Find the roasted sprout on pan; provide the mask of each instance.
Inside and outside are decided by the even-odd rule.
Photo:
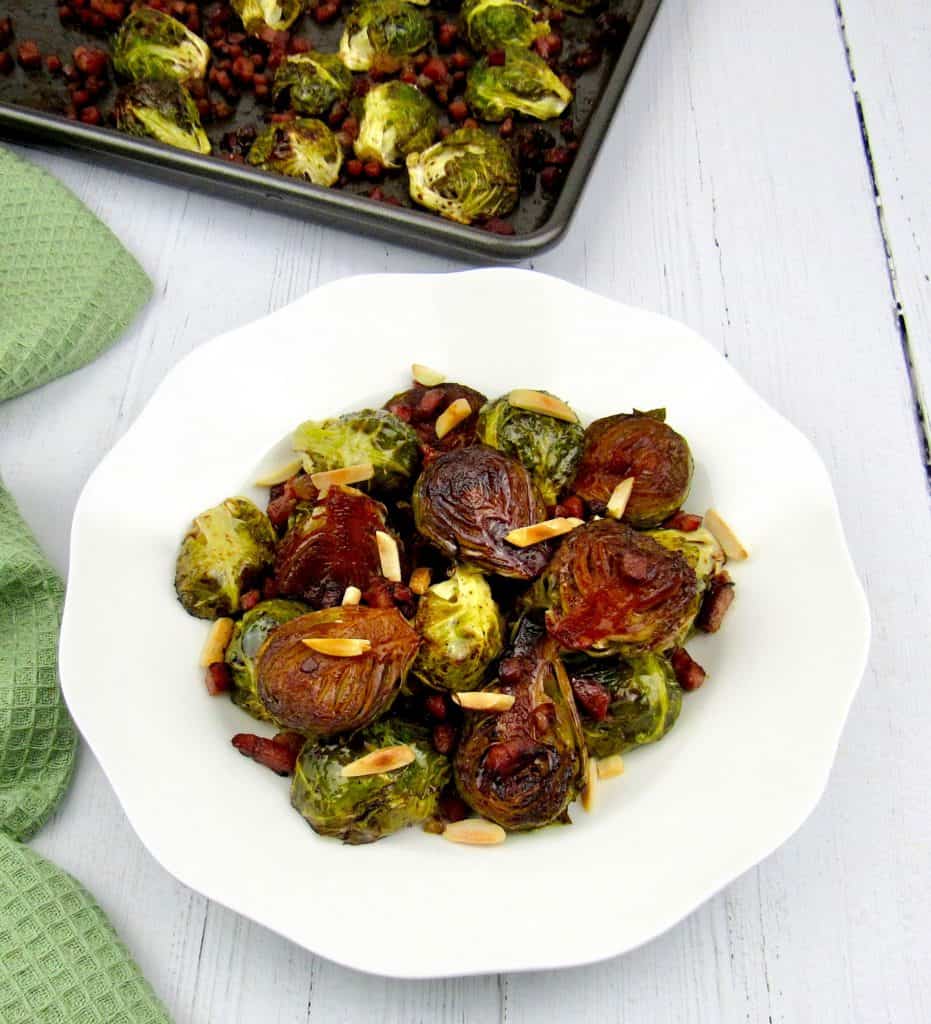
[[[532,5],[514,0],[465,0],[461,6],[460,14],[465,26],[467,38],[474,49],[484,52],[504,49],[508,47],[521,48],[529,47],[535,39],[545,36],[550,32],[550,25]]]
[[[346,66],[353,71],[368,71],[377,60],[383,69],[398,64],[400,58],[417,53],[429,44],[432,34],[429,20],[419,8],[402,0],[363,0],[347,16],[339,47],[339,55]]]
[[[264,170],[275,171],[286,176],[301,179],[323,187],[330,187],[337,181],[343,158],[343,151],[333,132],[321,121],[310,118],[299,118],[287,123],[272,124],[256,138],[249,151],[248,157],[249,163]]]
[[[230,4],[242,21],[244,27],[249,34],[259,36],[268,30],[280,32],[288,29],[297,19],[303,8],[302,0],[230,0]]]
[[[171,79],[183,84],[204,80],[211,54],[208,44],[175,18],[149,7],[141,7],[129,13],[113,40],[112,49],[113,66],[117,74],[132,80]]]
[[[286,57],[276,71],[273,86],[273,98],[277,101],[287,99],[294,110],[304,117],[318,117],[325,114],[336,102],[346,100],[351,93],[353,82],[352,74],[336,54],[312,51],[307,53],[295,54]]]
[[[390,81],[378,85],[368,91],[364,100],[363,115],[354,149],[357,157],[364,161],[374,160],[386,167],[400,167],[406,154],[421,150],[432,142],[438,129],[438,115],[434,103],[415,87],[400,81]]]
[[[150,138],[173,147],[201,154],[210,153],[210,143],[202,126],[196,103],[185,87],[170,79],[134,82],[122,88],[117,96],[114,111],[117,127],[129,135]]]
[[[572,99],[572,93],[543,59],[533,52],[513,48],[506,50],[504,63],[493,62],[487,57],[480,59],[468,72],[465,100],[478,117],[491,122],[499,122],[517,113],[541,120],[547,120],[560,116]]]

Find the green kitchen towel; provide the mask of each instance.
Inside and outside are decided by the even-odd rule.
[[[68,786],[74,765],[76,735],[62,699],[57,678],[57,647],[63,588],[0,481],[0,1020],[5,1024],[167,1024],[170,1019],[95,902],[75,880],[22,844],[48,819]],[[17,395],[86,364],[117,338],[149,296],[151,287],[142,269],[103,224],[53,178],[0,148],[0,400]]]

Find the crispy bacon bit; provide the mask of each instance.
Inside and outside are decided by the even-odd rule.
[[[447,718],[448,712],[446,701],[443,695],[439,694],[432,694],[425,699],[424,704],[425,711],[430,717],[438,721],[443,721]]]
[[[451,725],[442,723],[435,726],[432,734],[433,744],[437,752],[445,755],[450,753],[455,745],[457,736],[455,728]]]
[[[274,742],[285,747],[293,752],[295,759],[299,755],[301,750],[306,742],[306,737],[298,732],[292,731],[283,731],[276,734],[273,739]]]
[[[482,764],[482,770],[500,779],[505,779],[514,774],[533,759],[540,750],[539,746],[529,738],[525,736],[493,744],[487,751]]]
[[[439,800],[438,809],[441,816],[446,822],[455,822],[463,820],[468,816],[469,812],[468,805],[455,793],[447,792],[442,794]]]
[[[240,602],[242,611],[250,611],[261,599],[261,591],[254,589],[243,594]]]
[[[572,677],[570,681],[572,690],[577,703],[592,719],[599,722],[604,721],[607,717],[611,701],[610,693],[604,686],[594,680],[583,677]]]
[[[694,532],[702,526],[703,520],[700,516],[679,511],[673,515],[663,523],[663,528],[677,530],[681,532]]]
[[[232,745],[244,756],[248,757],[270,769],[280,776],[287,776],[293,773],[297,756],[296,752],[287,744],[265,738],[252,734],[239,733],[232,738]]]
[[[556,506],[554,513],[555,517],[583,519],[585,514],[585,506],[583,500],[577,496],[573,495],[566,498]]]
[[[677,680],[682,689],[688,692],[696,690],[702,686],[706,678],[706,672],[698,663],[694,661],[684,648],[676,648],[670,656],[670,660]]]
[[[539,413],[572,423],[578,423],[578,418],[574,411],[565,403],[558,399],[543,392],[527,389],[514,389],[508,396],[509,403],[515,407]]]
[[[229,690],[231,685],[231,672],[229,667],[224,661],[218,661],[207,666],[205,677],[205,685],[210,696],[216,696]]]
[[[696,620],[696,627],[708,633],[714,633],[719,630],[725,615],[734,599],[735,595],[734,584],[730,576],[725,570],[713,576],[702,602],[701,608]]]

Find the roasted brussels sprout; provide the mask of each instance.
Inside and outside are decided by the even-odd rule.
[[[617,484],[632,476],[635,482],[623,519],[638,528],[656,527],[681,507],[689,493],[694,463],[687,442],[664,422],[666,412],[659,410],[649,413],[620,414],[594,421],[586,430],[585,445],[572,490],[596,508],[606,504]]]
[[[259,720],[271,720],[271,717],[258,697],[255,663],[258,653],[270,633],[280,625],[308,612],[308,605],[295,601],[276,599],[261,602],[245,613],[242,619],[236,623],[232,638],[226,652],[226,662],[230,667],[232,681],[230,695],[233,702]]]
[[[353,71],[367,71],[377,62],[386,69],[401,57],[415,53],[428,45],[432,36],[430,23],[424,13],[415,6],[402,0],[364,0],[347,16],[339,47],[339,55],[346,66]]]
[[[257,137],[247,154],[249,163],[264,170],[274,171],[287,176],[301,179],[323,187],[330,187],[337,181],[343,158],[343,150],[333,132],[321,121],[308,118],[300,118],[286,123],[272,124]]]
[[[726,561],[724,553],[714,536],[705,527],[689,532],[673,529],[661,529],[649,531],[648,535],[667,550],[680,552],[692,568],[696,575],[701,588],[705,588],[713,576],[722,569]]]
[[[613,519],[602,519],[578,528],[566,536],[543,575],[522,598],[526,607],[547,608],[547,629],[562,647],[573,650],[618,651],[629,654],[647,650],[662,652],[683,641],[699,611],[700,598],[697,576],[683,555],[666,549],[650,538]]]
[[[564,666],[556,655],[554,644],[544,638],[509,662],[522,668],[511,672],[512,681],[495,683],[490,689],[511,694],[516,698],[511,710],[498,714],[468,712],[454,762],[456,784],[462,796],[477,813],[510,830],[535,829],[556,820],[566,820],[566,809],[583,787],[587,770],[587,752],[578,715]],[[531,643],[542,631],[538,624],[521,624],[515,642],[519,648],[529,646],[520,635],[520,629],[531,629]]]
[[[306,453],[314,472],[371,462],[376,473],[370,482],[374,490],[389,494],[399,491],[409,484],[418,464],[417,434],[408,425],[386,410],[366,410],[320,421],[307,421],[296,429],[293,436],[293,449]]]
[[[363,161],[374,160],[389,168],[398,167],[408,153],[422,150],[432,142],[438,127],[438,113],[432,101],[415,87],[400,81],[393,80],[376,85],[365,96],[362,120],[354,147],[356,156]]]
[[[178,20],[153,8],[141,7],[131,12],[123,22],[113,41],[112,56],[114,70],[120,75],[133,80],[172,79],[182,84],[203,80],[211,54],[210,49],[205,41],[190,31]]]
[[[276,102],[285,95],[293,109],[303,116],[316,117],[326,113],[334,103],[349,98],[353,83],[352,74],[336,54],[311,52],[287,56],[276,71],[273,86],[273,97]]]
[[[315,609],[339,605],[348,586],[355,586],[364,591],[382,573],[375,531],[388,532],[385,508],[380,503],[350,488],[332,487],[313,509],[298,516],[279,544],[275,564],[275,581],[279,594],[303,599]]]
[[[203,129],[196,104],[189,92],[177,82],[169,80],[138,81],[123,87],[117,95],[114,111],[118,129],[132,136],[151,138],[168,145],[200,154],[208,154],[211,149],[209,140]]]
[[[490,64],[486,57],[478,61],[468,73],[465,100],[477,116],[488,121],[498,122],[518,112],[542,120],[558,117],[572,100],[572,93],[542,58],[532,52],[512,48],[507,50],[504,64]]]
[[[423,641],[412,669],[413,674],[429,686],[440,689],[461,690],[474,689],[481,684],[487,667],[501,653],[503,642],[503,620],[488,583],[480,573],[458,566],[451,577],[430,587],[419,603],[413,626]]]
[[[532,474],[534,481],[547,505],[554,505],[564,487],[573,477],[582,452],[584,431],[581,425],[513,406],[505,396],[483,407],[479,416],[477,434],[480,441],[518,459]]]
[[[478,412],[487,400],[485,396],[469,387],[454,383],[445,383],[431,387],[415,383],[413,387],[392,397],[384,407],[413,428],[419,439],[421,451],[425,456],[467,446],[475,442],[475,432]],[[436,437],[436,423],[438,418],[455,400],[466,399],[472,410],[472,415],[463,420],[441,438]]]
[[[426,729],[395,719],[376,723],[352,738],[306,745],[298,759],[291,789],[291,803],[318,834],[337,837],[352,845],[373,842],[408,826],[420,823],[435,815],[440,792],[450,778],[449,760],[433,749]],[[401,744],[411,746],[415,760],[398,770],[346,779],[340,772],[343,767],[366,753]]]
[[[259,35],[264,30],[285,31],[292,25],[302,11],[303,5],[302,0],[230,0],[231,7],[239,16],[246,31],[253,35]]]
[[[261,578],[272,566],[275,555],[275,534],[267,516],[250,501],[244,498],[229,498],[220,504],[203,512],[195,518],[183,539],[176,563],[175,586],[179,601],[190,614],[198,618],[213,619],[234,614],[239,610],[241,595],[261,582]]]
[[[388,710],[404,682],[419,645],[419,637],[396,609],[349,606],[316,611],[291,620],[274,631],[259,653],[256,666],[258,696],[271,716],[285,727],[313,737],[324,737],[359,729],[374,721]],[[305,639],[355,639],[369,642],[369,649],[355,656],[340,656],[320,652],[304,644]]]
[[[665,658],[649,653],[626,660],[573,656],[565,662],[574,696],[579,707],[582,726],[589,752],[593,757],[602,758],[621,753],[634,747],[661,740],[675,723],[681,710],[682,694],[671,665]]]
[[[520,174],[511,151],[501,140],[477,128],[463,127],[421,153],[410,153],[407,158],[410,196],[415,202],[453,221],[469,224],[480,217],[505,216],[513,210],[519,198]]]
[[[446,556],[491,573],[519,579],[533,579],[543,571],[553,549],[547,542],[520,549],[504,539],[511,530],[544,520],[545,506],[527,470],[517,461],[492,448],[477,445],[440,455],[427,465],[415,485],[412,498],[416,528]]]
[[[538,13],[531,5],[515,0],[465,0],[461,7],[461,16],[465,24],[468,40],[474,49],[485,52],[513,47],[517,49],[529,47],[535,39],[547,35],[550,31],[550,24],[545,20],[535,20]]]

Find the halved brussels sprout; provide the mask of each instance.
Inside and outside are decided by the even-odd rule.
[[[303,0],[230,0],[230,4],[242,21],[245,29],[250,35],[260,35],[263,30],[285,31],[295,22],[303,8]]]
[[[518,459],[530,472],[545,502],[551,506],[555,504],[561,491],[572,478],[582,453],[584,431],[581,425],[513,406],[505,396],[483,407],[479,417],[477,432],[480,441]]]
[[[718,542],[707,528],[702,527],[690,532],[667,528],[648,531],[647,535],[668,550],[680,552],[695,572],[702,590],[706,587],[714,575],[721,570],[726,562],[726,557]]]
[[[226,652],[225,662],[230,666],[232,683],[230,693],[232,701],[255,718],[270,721],[271,717],[258,697],[255,662],[259,651],[271,632],[279,626],[309,611],[307,605],[296,601],[276,599],[260,602],[244,614],[243,618],[235,624],[233,635]]]
[[[309,118],[300,118],[289,122],[269,125],[256,139],[248,152],[249,163],[260,168],[307,181],[322,187],[330,187],[337,181],[343,158],[343,150],[333,132],[321,121]]]
[[[306,453],[314,472],[371,462],[376,472],[370,483],[374,490],[390,494],[405,489],[416,470],[419,459],[416,433],[396,416],[384,410],[366,410],[320,421],[308,421],[298,426],[293,435],[293,447],[297,451]]]
[[[415,87],[400,81],[395,80],[382,83],[369,90],[364,99],[363,115],[354,149],[356,156],[363,161],[375,160],[386,167],[397,168],[408,153],[419,151],[431,143],[438,129],[438,112],[432,101]]]
[[[339,55],[346,66],[353,71],[367,71],[377,62],[386,67],[398,58],[415,53],[430,44],[432,33],[429,20],[417,7],[402,0],[366,0],[347,15],[339,47]]]
[[[671,665],[666,659],[653,654],[645,654],[626,659],[590,658],[586,656],[572,656],[565,661],[574,696],[579,707],[582,726],[589,752],[593,757],[604,758],[662,739],[675,723],[681,710],[682,694]]]
[[[323,115],[334,103],[348,98],[352,89],[352,74],[336,54],[311,52],[286,56],[276,71],[273,86],[273,98],[276,102],[285,94],[290,106],[301,115],[312,117]]]
[[[193,98],[185,88],[172,79],[133,82],[122,88],[117,95],[114,110],[117,129],[133,136],[151,138],[173,147],[201,154],[208,154],[211,150],[210,142],[202,126],[197,106]]]
[[[386,713],[400,690],[419,646],[419,637],[396,609],[349,606],[315,611],[287,622],[274,631],[260,651],[256,665],[259,698],[271,716],[283,726],[310,736],[325,737],[362,728]],[[317,652],[302,641],[310,639],[344,638],[369,641],[370,649],[356,656],[338,656]]]
[[[579,527],[566,536],[543,575],[522,598],[526,607],[547,609],[547,629],[562,647],[572,650],[617,651],[628,654],[648,650],[664,652],[684,640],[700,608],[699,586],[695,573],[683,555],[666,549],[650,538],[613,519],[602,519]]]
[[[485,52],[513,47],[518,49],[529,47],[535,39],[549,34],[551,25],[545,20],[536,20],[538,13],[535,8],[518,0],[465,0],[460,12],[465,25],[468,40],[474,49]]]
[[[291,803],[318,834],[339,838],[352,845],[373,842],[408,826],[422,823],[436,814],[439,795],[451,776],[449,760],[434,750],[426,729],[397,719],[380,721],[348,739],[305,745],[297,762],[291,789]],[[346,779],[341,773],[342,767],[371,751],[406,743],[414,752],[414,760],[399,770]]]
[[[429,687],[450,690],[469,690],[479,686],[489,665],[501,652],[503,644],[503,620],[488,583],[480,573],[458,566],[451,577],[430,587],[419,602],[413,626],[423,640],[411,672]]]
[[[518,112],[542,120],[558,117],[572,100],[572,93],[543,59],[533,52],[511,48],[507,50],[504,64],[490,64],[486,57],[477,62],[468,73],[465,100],[476,116],[488,121],[498,122]]]
[[[239,610],[241,597],[244,592],[261,583],[261,578],[272,566],[275,555],[275,533],[266,515],[248,499],[228,498],[220,504],[201,513],[193,521],[183,539],[176,563],[175,586],[179,601],[190,614],[198,618],[213,619],[234,614]]]
[[[542,521],[545,517],[545,506],[527,470],[517,461],[492,448],[476,445],[462,450],[443,453],[428,464],[415,484],[412,498],[416,528],[446,556],[494,574],[520,579],[532,579],[542,572],[553,550],[547,542],[520,549],[504,539],[514,529]]]
[[[657,526],[679,509],[688,497],[693,470],[693,460],[686,440],[665,423],[665,411],[616,415],[594,421],[586,430],[585,445],[572,490],[596,508],[607,503],[616,485],[632,476],[635,481],[623,518],[637,528],[648,528]]]
[[[478,128],[463,127],[421,153],[410,153],[407,158],[410,196],[415,202],[453,221],[469,224],[480,217],[505,216],[513,210],[518,201],[520,180],[518,167],[508,146],[499,139]]]
[[[153,8],[141,7],[131,12],[123,22],[113,41],[112,54],[114,70],[122,76],[135,80],[171,79],[183,84],[203,80],[211,54],[210,48],[204,40],[190,31],[178,20]]]
[[[413,387],[392,397],[383,407],[410,425],[418,436],[421,450],[425,457],[439,452],[465,447],[475,442],[475,432],[478,412],[487,400],[485,396],[469,387],[454,383],[445,383],[430,387],[415,383]],[[436,437],[436,420],[451,404],[460,399],[466,399],[473,413],[440,438]]]

